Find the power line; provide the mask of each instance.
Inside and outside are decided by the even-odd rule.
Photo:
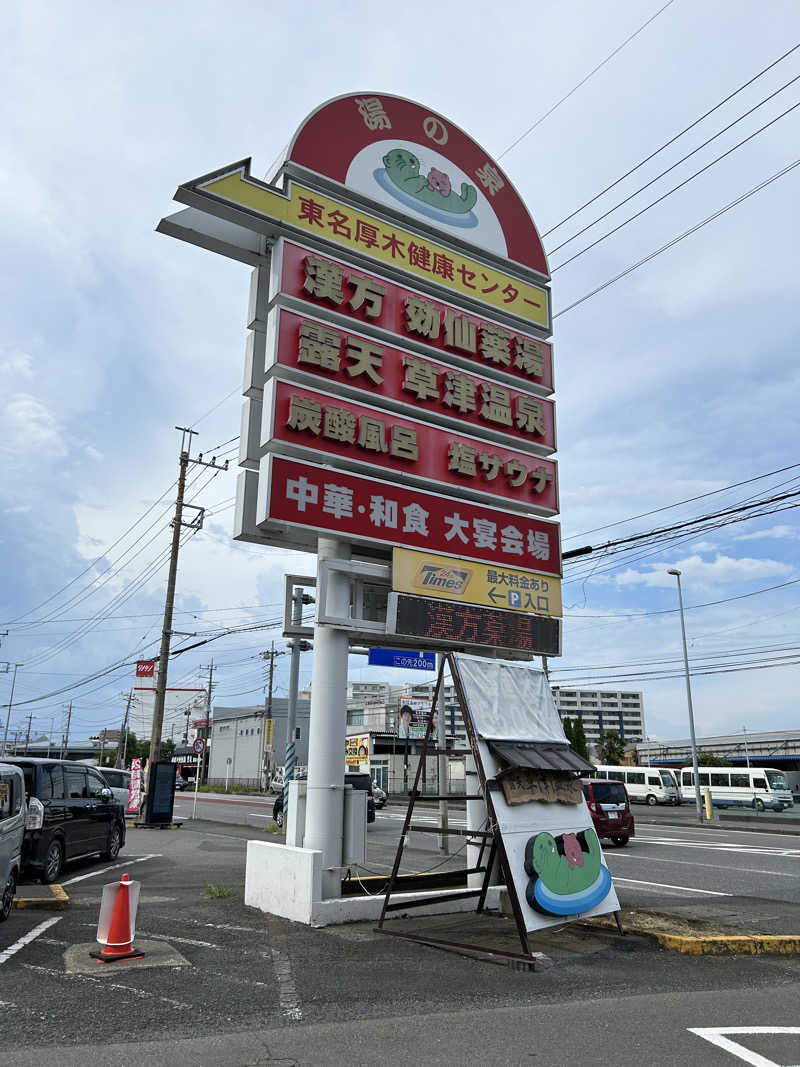
[[[123,540],[157,505],[177,483],[176,479],[121,536],[99,556],[82,571],[50,596],[28,611],[17,617],[8,621],[9,624],[20,621],[50,602],[58,596],[87,573]]]
[[[795,110],[800,104],[800,100],[790,107],[689,176],[646,206],[626,219],[562,262],[551,269],[551,274],[571,263],[637,219],[698,177]],[[669,171],[665,171],[652,180],[564,242],[557,248],[562,248],[590,228],[625,204]],[[793,81],[800,80],[799,74]]]
[[[765,74],[791,55],[800,48],[800,42],[764,68],[699,117],[598,193],[542,234],[543,238],[548,236],[597,200],[678,140],[685,134],[698,125]]]
[[[800,165],[800,158],[783,168],[723,207],[649,254],[595,288],[556,313],[552,316],[553,320],[570,311],[617,282],[690,236],[768,186]]]
[[[800,467],[800,463],[795,463],[721,488],[681,500],[669,505],[623,519],[564,538],[565,541],[587,536],[594,533],[656,514],[721,493]]]
[[[579,89],[585,84],[629,43],[633,40],[664,11],[675,1],[667,0],[667,2],[609,54],[578,83],[544,113],[510,145],[495,158],[501,159],[506,155],[552,114]]]
[[[799,583],[800,577],[765,588],[719,600],[692,605],[684,605],[684,611],[695,610],[741,600],[773,591]],[[664,609],[653,611],[618,614],[574,615],[564,614],[564,618],[593,619],[624,619],[649,617],[676,613],[681,609],[675,608],[673,609]]]

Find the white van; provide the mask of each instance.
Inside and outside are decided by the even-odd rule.
[[[668,804],[677,805],[681,803],[679,786],[673,772],[669,769],[637,766],[624,766],[600,765],[594,777],[603,779],[619,781],[625,783],[631,802],[640,801],[652,806],[659,804]]]
[[[0,762],[0,922],[7,920],[11,911],[21,864],[21,855],[25,826],[26,812],[24,775],[20,768]]]
[[[793,796],[784,772],[774,768],[752,767],[727,768],[699,768],[699,784],[702,793],[706,788],[710,789],[712,804],[717,807],[745,806],[761,812],[766,808],[780,811],[793,807]],[[694,778],[692,767],[681,770],[681,788],[683,800],[695,801]]]

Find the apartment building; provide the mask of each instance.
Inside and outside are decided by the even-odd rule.
[[[641,743],[645,738],[645,729],[643,697],[641,692],[603,691],[596,690],[570,689],[554,686],[552,690],[556,705],[561,717],[578,718],[582,720],[587,740],[591,746],[600,743],[602,732],[615,730],[627,744]]]

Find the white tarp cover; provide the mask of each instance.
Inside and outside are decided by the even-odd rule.
[[[531,741],[555,741],[566,743],[566,737],[547,679],[543,672],[517,662],[497,660],[457,653],[454,657],[474,727],[480,737],[496,740]]]

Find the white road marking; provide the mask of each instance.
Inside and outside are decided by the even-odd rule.
[[[185,938],[177,936],[169,936],[137,930],[138,937],[149,938],[166,942],[174,942],[193,946],[213,949],[218,950],[221,946],[204,941]]]
[[[792,833],[786,833],[782,830],[777,834],[773,832],[727,828],[720,830],[711,830],[697,826],[688,825],[684,828],[673,825],[659,826],[655,821],[646,823],[656,833],[656,827],[663,833],[693,833],[704,835],[711,833],[719,834],[724,833],[729,834],[773,838],[777,836],[800,839],[800,834]]]
[[[761,855],[800,858],[800,850],[782,847],[761,845],[745,846],[737,842],[701,842],[671,838],[659,838],[637,835],[636,839],[640,842],[680,847],[729,852],[748,855]]]
[[[749,1049],[725,1036],[729,1034],[740,1035],[800,1035],[800,1027],[722,1027],[720,1028],[689,1028],[688,1032],[692,1033],[754,1067],[781,1067],[781,1065]]]
[[[202,830],[189,832],[194,832],[204,837],[217,837],[231,840],[235,840],[246,843],[250,840],[263,840],[263,836],[259,836],[252,838],[248,838],[237,835],[232,835],[216,833],[208,833]]]
[[[769,870],[743,867],[733,867],[692,861],[678,860],[671,857],[637,856],[627,852],[606,852],[604,854],[607,860],[612,859],[632,859],[642,862],[660,862],[664,863],[694,866],[735,873],[754,874],[764,874],[774,876],[797,878],[797,874],[793,872],[781,872]]]
[[[730,896],[733,894],[717,891],[713,891],[691,887],[680,886],[623,878],[617,876],[613,876],[615,882],[647,887],[664,889],[696,894],[720,896]]]
[[[290,960],[287,954],[273,947],[271,954],[276,977],[278,984],[280,1010],[282,1015],[295,1021],[299,1021],[303,1018],[300,1006]]]
[[[22,964],[26,969],[52,977],[70,981],[84,982],[122,991],[141,999],[155,999],[176,1008],[187,1010],[194,1010],[192,1005],[161,996],[136,987],[118,983],[110,982],[104,979],[28,964]]]
[[[62,885],[70,885],[98,875],[106,873],[110,871],[126,867],[133,864],[156,858],[161,858],[163,854],[151,854],[140,857],[129,858],[122,862],[107,867],[92,871],[82,875],[74,877],[60,883]]]
[[[266,928],[260,928],[223,923],[219,924],[204,922],[195,919],[185,918],[177,918],[171,915],[161,915],[151,914],[151,917],[158,918],[193,926],[223,931],[264,933]]]
[[[61,920],[62,916],[58,916],[44,921],[24,935],[8,948],[0,954],[0,966],[24,947],[33,941],[48,929]]]

